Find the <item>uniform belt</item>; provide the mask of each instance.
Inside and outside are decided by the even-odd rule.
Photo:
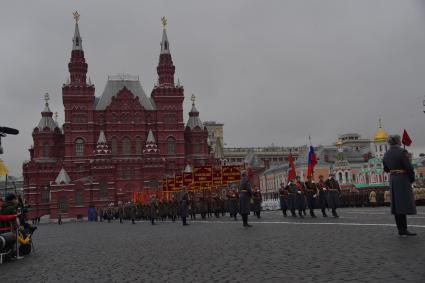
[[[390,170],[390,174],[402,174],[406,173],[406,170],[398,169],[396,170]]]
[[[248,190],[241,190],[241,192],[248,192]]]

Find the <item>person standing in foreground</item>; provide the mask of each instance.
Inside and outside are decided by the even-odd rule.
[[[240,185],[239,191],[240,205],[240,213],[242,217],[244,227],[252,227],[252,225],[248,224],[248,216],[250,212],[250,202],[252,195],[252,190],[251,185],[248,179],[246,171],[242,171],[242,179]]]
[[[316,216],[314,212],[315,207],[316,209],[316,204],[317,196],[318,192],[317,187],[312,178],[312,176],[308,176],[307,178],[307,182],[305,182],[306,191],[307,197],[307,201],[310,212],[310,216],[313,218],[316,218]]]
[[[412,184],[415,180],[415,175],[412,164],[410,162],[407,150],[401,148],[401,138],[397,135],[392,135],[388,138],[388,142],[391,148],[384,154],[383,163],[385,172],[390,173],[390,179],[389,183],[391,195],[391,213],[394,214],[398,230],[400,236],[416,236],[416,233],[413,233],[407,230],[407,219],[406,215],[413,215],[417,213],[412,190]]]

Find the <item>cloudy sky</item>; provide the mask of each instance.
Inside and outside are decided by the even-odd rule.
[[[358,132],[368,138],[375,134],[378,119],[382,118],[384,126],[389,133],[400,133],[406,127],[414,141],[416,153],[425,149],[423,101],[425,92],[425,6],[423,1],[393,0],[249,1],[104,1],[14,1],[2,1],[0,23],[0,125],[19,128],[20,136],[9,136],[2,140],[5,153],[2,157],[14,175],[20,175],[22,162],[29,158],[28,149],[32,143],[31,131],[39,121],[45,91],[51,95],[51,110],[59,112],[59,122],[63,121],[61,86],[68,76],[67,64],[70,57],[74,27],[72,12],[77,9],[81,14],[80,27],[90,77],[95,84],[97,97],[103,91],[108,75],[124,72],[139,75],[146,93],[150,94],[156,78],[161,33],[160,17],[168,17],[168,37],[177,75],[185,88],[185,113],[189,110],[191,93],[197,95],[197,107],[203,120],[216,120],[225,124],[225,142],[228,146],[305,145],[309,134],[315,144],[331,144],[341,133]]]

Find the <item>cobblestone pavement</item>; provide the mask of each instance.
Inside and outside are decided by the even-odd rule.
[[[180,222],[162,222],[152,227],[148,222],[128,223],[89,223],[41,224],[35,235],[36,253],[16,262],[9,262],[0,266],[0,282],[194,282],[387,282],[425,282],[425,207],[418,207],[419,214],[408,218],[411,230],[418,233],[418,237],[402,238],[398,236],[388,208],[348,208],[339,210],[341,218],[284,218],[279,211],[265,212],[260,220],[250,216],[252,228],[243,228],[240,222],[235,222],[228,217],[203,221],[192,221],[190,226],[183,227]]]

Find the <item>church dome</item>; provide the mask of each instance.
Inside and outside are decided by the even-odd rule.
[[[388,134],[384,129],[382,126],[381,121],[379,121],[379,124],[378,129],[374,137],[374,141],[377,142],[386,142],[388,139]]]

